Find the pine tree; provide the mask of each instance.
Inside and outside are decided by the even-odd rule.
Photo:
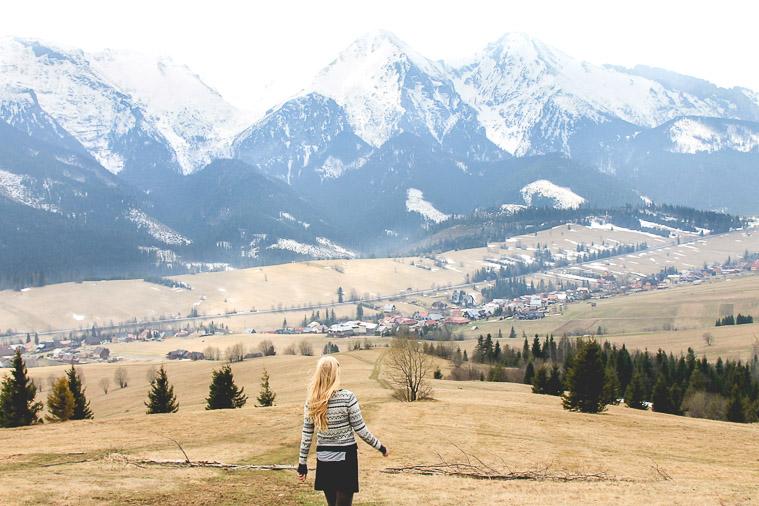
[[[549,395],[559,396],[563,393],[563,389],[560,372],[559,366],[555,363],[552,367],[546,388],[546,393]]]
[[[741,396],[737,386],[734,386],[728,404],[726,412],[726,417],[728,421],[740,423],[745,423],[746,421],[744,401],[742,396]]]
[[[636,409],[646,409],[644,394],[645,386],[643,380],[643,376],[639,370],[636,370],[628,387],[625,393],[625,403],[628,407]]]
[[[621,386],[616,372],[609,362],[605,369],[604,376],[604,388],[603,395],[604,399],[607,404],[617,405],[619,402],[619,398],[621,394]]]
[[[147,414],[172,413],[176,413],[179,408],[174,391],[173,387],[169,382],[165,368],[162,364],[161,366],[151,381],[150,390],[148,393],[148,401],[144,403],[147,408]]]
[[[358,320],[362,320],[364,316],[363,305],[360,303],[359,303],[356,308],[356,319]]]
[[[43,406],[41,402],[34,402],[37,390],[35,386],[28,376],[26,367],[21,356],[20,350],[17,349],[12,364],[12,370],[10,375],[4,378],[0,390],[0,427],[15,427],[31,425],[39,422],[38,412],[42,410]]]
[[[270,388],[268,371],[264,369],[261,379],[261,389],[257,399],[259,407],[268,407],[273,406],[276,395]]]
[[[340,285],[337,290],[338,303],[343,303],[344,301],[344,292],[342,287]]]
[[[539,336],[535,334],[532,345],[531,351],[533,358],[538,359],[538,358],[542,358],[541,347]]]
[[[545,366],[541,366],[538,370],[533,379],[532,386],[532,392],[538,394],[543,394],[547,393],[548,375],[547,369]]]
[[[73,363],[70,368],[66,373],[69,389],[73,396],[74,400],[74,411],[71,417],[72,420],[77,420],[90,419],[94,418],[89,402],[85,394],[86,390],[83,386],[80,375],[75,369]]]
[[[532,361],[530,361],[527,365],[525,371],[525,373],[523,381],[524,384],[532,384],[534,379],[535,373],[535,371],[534,366]]]
[[[509,334],[509,338],[512,339],[516,338],[517,336],[517,334],[513,326],[512,326]]]
[[[672,394],[667,385],[666,379],[663,374],[660,373],[657,378],[652,394],[652,410],[656,412],[675,414],[675,409],[672,398]]]
[[[576,354],[573,358],[565,374],[565,387],[568,391],[563,397],[563,405],[565,409],[590,413],[602,412],[607,404],[603,394],[605,379],[605,371],[601,360],[602,348],[594,341],[578,342]]]
[[[207,399],[206,410],[221,409],[230,409],[243,407],[247,401],[247,395],[244,394],[244,388],[238,388],[234,382],[231,366],[227,364],[223,366],[218,370],[212,371],[212,381],[209,387],[209,395]]]
[[[69,388],[67,378],[62,376],[53,383],[51,391],[48,395],[47,400],[48,415],[45,416],[47,420],[53,422],[63,422],[71,419],[75,408],[75,400],[73,395]]]

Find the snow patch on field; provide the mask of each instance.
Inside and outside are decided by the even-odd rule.
[[[523,199],[528,206],[531,206],[536,196],[553,200],[553,207],[557,209],[574,209],[579,207],[585,202],[584,198],[574,192],[569,188],[559,186],[548,180],[541,179],[524,186],[520,191]]]
[[[132,222],[136,224],[138,230],[146,229],[144,230],[155,239],[167,245],[190,245],[192,241],[165,225],[159,222],[142,211],[138,209],[132,208],[126,217]]]
[[[414,188],[409,188],[407,191],[406,208],[408,212],[415,212],[423,216],[426,220],[438,223],[442,222],[448,219],[450,215],[444,213],[435,208],[430,202],[424,200],[424,196],[421,190]]]

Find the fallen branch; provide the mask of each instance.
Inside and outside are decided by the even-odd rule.
[[[297,470],[296,466],[292,465],[274,464],[262,465],[232,464],[215,461],[168,460],[137,458],[128,456],[121,454],[111,454],[106,459],[114,462],[141,467],[150,466],[154,466],[180,468],[209,468],[229,470],[269,470],[273,471],[290,470]]]
[[[501,460],[501,466],[489,465],[475,455],[469,454],[457,446],[457,450],[462,454],[463,458],[462,462],[448,462],[438,453],[439,463],[392,467],[386,468],[381,472],[391,474],[413,474],[431,476],[451,476],[485,480],[507,481],[518,480],[569,482],[581,481],[586,482],[611,481],[623,481],[618,478],[610,475],[604,471],[592,472],[576,472],[561,470],[554,470],[550,464],[526,470],[512,470]]]

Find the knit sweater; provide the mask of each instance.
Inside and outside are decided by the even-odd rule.
[[[378,450],[382,449],[382,444],[367,428],[361,413],[357,397],[350,391],[343,388],[334,393],[328,402],[327,417],[328,429],[317,432],[317,447],[322,446],[335,447],[350,446],[356,443],[353,433],[354,431],[366,443]],[[314,421],[309,417],[308,402],[304,407],[304,420],[299,458],[299,464],[305,464],[309,453],[315,429]]]

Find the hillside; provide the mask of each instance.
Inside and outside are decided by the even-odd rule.
[[[374,373],[381,354],[379,350],[338,354],[343,366],[344,385],[358,394],[369,426],[392,451],[387,460],[361,443],[361,503],[471,505],[494,501],[526,504],[610,502],[621,504],[669,504],[697,496],[703,503],[750,503],[759,493],[756,481],[759,427],[671,416],[616,407],[601,415],[585,415],[563,411],[557,398],[531,394],[524,385],[434,381],[435,400],[411,405],[395,402]],[[293,472],[223,472],[199,469],[187,470],[126,465],[111,454],[153,458],[181,459],[180,451],[166,437],[178,438],[192,460],[217,460],[233,463],[292,463],[296,460],[305,384],[316,357],[275,357],[242,363],[234,367],[237,380],[254,394],[262,367],[269,369],[278,405],[264,410],[250,404],[241,410],[206,412],[202,408],[211,363],[168,363],[169,377],[177,386],[179,414],[144,416],[142,402],[145,393],[144,364],[128,366],[132,384],[104,395],[95,388],[98,378],[112,373],[112,366],[100,365],[83,368],[96,416],[96,420],[0,431],[3,482],[0,488],[11,505],[43,501],[49,504],[205,504],[209,503],[318,504],[320,499],[310,490],[314,474],[309,474],[309,485],[298,485]],[[491,482],[439,476],[392,475],[381,472],[386,467],[436,462],[435,451],[452,461],[461,458],[456,446],[493,464],[500,460],[516,471],[548,464],[556,471],[605,472],[615,481],[591,483],[529,482]],[[40,369],[33,372],[42,377],[52,372]],[[655,466],[672,478],[665,482]]]

